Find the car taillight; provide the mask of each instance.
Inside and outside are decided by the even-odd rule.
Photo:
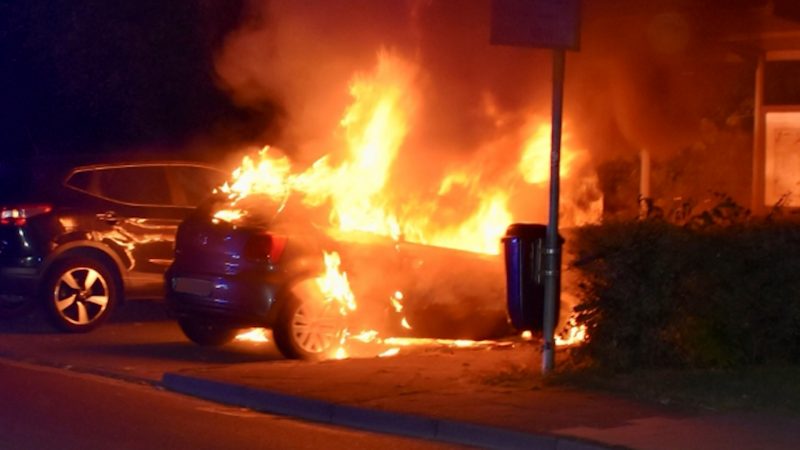
[[[29,218],[42,214],[50,212],[52,210],[52,206],[48,204],[23,204],[25,205],[3,206],[0,210],[0,224],[5,225],[13,225],[20,226],[24,225]]]
[[[272,263],[278,263],[285,248],[287,240],[286,236],[278,236],[270,234],[257,234],[250,237],[245,245],[243,253],[245,258],[253,260],[266,260]]]

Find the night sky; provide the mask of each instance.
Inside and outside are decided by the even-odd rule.
[[[545,53],[488,46],[488,35],[480,31],[487,21],[488,1],[374,1],[370,0],[283,2],[285,15],[306,27],[293,27],[289,37],[304,33],[312,38],[301,48],[277,46],[304,71],[301,77],[286,70],[295,67],[267,57],[250,58],[226,51],[233,32],[255,22],[266,28],[274,27],[270,16],[256,21],[262,2],[243,0],[145,0],[114,2],[103,0],[0,0],[0,131],[3,160],[32,154],[91,153],[136,149],[171,151],[199,138],[214,146],[214,139],[264,143],[266,130],[286,117],[305,129],[312,128],[290,109],[299,105],[286,82],[245,99],[241,94],[263,86],[263,80],[242,78],[255,86],[236,84],[219,72],[219,62],[242,61],[259,67],[255,74],[287,74],[288,80],[322,77],[321,89],[328,92],[338,88],[330,72],[332,66],[347,68],[342,55],[374,54],[381,43],[411,47],[437,87],[428,97],[430,115],[450,121],[427,121],[428,134],[469,149],[474,142],[456,142],[478,129],[461,113],[477,102],[474,94],[488,86],[499,99],[533,99],[533,94],[519,91],[543,64],[535,56]],[[625,128],[625,113],[611,127],[643,134],[653,127],[658,143],[664,139],[659,127],[641,123],[641,108],[624,108],[635,99],[650,111],[656,105],[663,110],[681,96],[663,87],[668,80],[686,72],[687,54],[664,56],[640,49],[647,42],[631,30],[596,30],[585,20],[581,53],[570,55],[568,88],[590,92],[569,93],[567,100],[579,103],[570,112],[592,118],[614,116],[608,112],[631,110],[637,126]],[[625,16],[633,9],[644,9],[643,3],[630,0],[586,1],[587,16],[600,12]],[[704,0],[708,11],[733,5],[758,6],[765,0]],[[619,66],[608,89],[597,86],[605,77],[594,73]],[[692,3],[686,0],[658,0],[652,10]],[[709,24],[720,22],[701,15],[695,35],[708,32]],[[682,108],[678,114],[657,110],[661,122],[688,116]],[[634,148],[655,145],[640,136],[625,136]],[[322,55],[337,64],[322,64],[307,52],[322,47]],[[705,48],[702,40],[688,41],[684,53]],[[639,86],[651,86],[667,99],[646,100],[653,93]],[[313,91],[303,86],[315,109],[319,109]],[[595,142],[620,142],[608,133]],[[540,87],[546,88],[547,70],[542,70]],[[502,87],[515,87],[504,97]],[[268,40],[258,50],[270,48]],[[620,87],[633,87],[619,94]],[[287,98],[272,98],[274,92]]]
[[[114,2],[102,0],[0,0],[0,105],[0,127],[3,160],[34,154],[93,153],[132,149],[176,148],[200,131],[207,133],[215,128],[235,128],[241,133],[269,121],[276,108],[268,103],[245,109],[233,105],[227,94],[217,87],[213,65],[214,51],[228,33],[240,24],[245,8],[243,0],[145,0]]]

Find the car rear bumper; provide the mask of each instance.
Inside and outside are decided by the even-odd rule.
[[[212,321],[218,323],[241,327],[259,326],[270,327],[271,311],[277,299],[280,283],[267,281],[264,277],[244,276],[219,276],[199,275],[191,273],[181,273],[170,270],[165,274],[166,305],[171,315],[177,318],[188,318]]]

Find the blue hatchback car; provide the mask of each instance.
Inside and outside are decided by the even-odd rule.
[[[177,233],[174,261],[164,276],[167,306],[188,338],[199,345],[222,345],[232,340],[240,329],[254,327],[271,328],[277,348],[288,358],[317,359],[325,357],[342,338],[343,328],[354,330],[362,326],[391,333],[410,333],[400,326],[402,317],[389,299],[401,292],[405,308],[402,312],[412,326],[414,334],[432,337],[475,338],[496,337],[509,332],[505,309],[503,267],[498,257],[396,241],[389,238],[363,233],[332,234],[330,230],[318,227],[305,209],[290,202],[286,205],[269,205],[269,201],[255,202],[258,211],[235,223],[213,218],[215,209],[224,199],[202,206],[181,224]],[[358,300],[358,307],[345,318],[339,311],[341,305],[321,299],[315,280],[326,268],[323,255],[335,253],[341,257],[341,270],[347,273],[352,290]]]

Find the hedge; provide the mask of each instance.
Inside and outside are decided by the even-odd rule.
[[[657,218],[591,225],[575,230],[570,246],[574,254],[570,268],[578,272],[579,304],[575,307],[578,322],[587,326],[588,341],[575,351],[578,358],[615,371],[642,368],[688,367],[695,368],[731,367],[769,363],[796,363],[800,361],[800,225],[789,221],[751,220],[722,224],[700,217],[683,225]]]

